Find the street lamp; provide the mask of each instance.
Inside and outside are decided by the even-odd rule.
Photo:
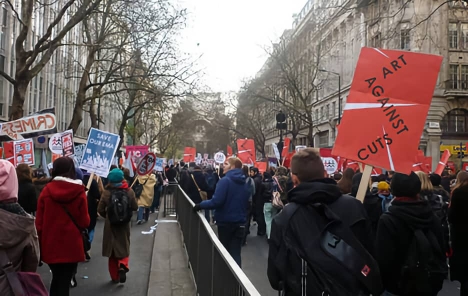
[[[280,132],[280,137],[277,146],[280,156],[279,162],[281,163],[282,159],[283,141],[283,130],[287,130],[286,115],[280,110],[276,115],[276,130],[277,128]]]
[[[339,102],[338,119],[338,124],[340,123],[341,119],[341,107],[342,103],[341,98],[341,76],[340,74],[336,72],[330,71],[324,69],[320,69],[317,71],[322,72],[328,73],[339,76],[338,77],[338,97]]]

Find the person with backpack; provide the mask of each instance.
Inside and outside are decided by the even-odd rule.
[[[296,153],[291,159],[291,169],[292,177],[295,188],[288,192],[289,203],[273,220],[269,244],[268,265],[267,273],[271,286],[276,290],[283,290],[286,295],[310,296],[325,295],[354,296],[359,295],[379,295],[383,292],[378,265],[369,252],[372,250],[371,227],[364,208],[361,202],[350,196],[342,194],[335,181],[326,177],[326,171],[317,149],[307,148]]]
[[[76,172],[74,162],[71,158],[65,157],[61,157],[53,162],[52,179],[44,188],[39,196],[35,223],[40,243],[41,251],[41,258],[44,263],[48,264],[52,273],[52,280],[50,288],[50,296],[68,296],[72,279],[77,268],[78,262],[85,262],[85,249],[83,231],[90,225],[90,218],[88,212],[87,198],[84,185],[81,180],[76,180]]]
[[[442,288],[444,280],[447,274],[447,267],[444,246],[444,241],[441,223],[434,213],[428,201],[419,197],[421,189],[421,181],[415,173],[411,171],[410,175],[395,173],[392,179],[391,188],[394,198],[388,211],[382,215],[379,221],[376,237],[376,258],[379,264],[385,289],[390,293],[401,296],[435,296]]]
[[[126,275],[129,271],[130,239],[130,223],[133,212],[137,210],[138,206],[135,195],[133,191],[125,180],[123,171],[116,168],[111,171],[108,176],[109,183],[104,192],[98,205],[98,211],[99,215],[105,218],[103,237],[102,255],[109,258],[108,268],[112,282],[117,283],[126,283]]]
[[[17,295],[11,289],[8,278],[2,269],[4,264],[11,262],[12,266],[13,272],[28,272],[35,273],[38,267],[40,254],[39,243],[37,236],[34,217],[30,215],[22,208],[18,202],[18,182],[16,172],[14,166],[8,161],[0,159],[0,256],[0,295],[5,296],[13,296]]]
[[[458,173],[456,185],[453,190],[449,209],[448,210],[448,221],[450,222],[452,255],[450,258],[450,279],[453,281],[458,281],[461,283],[460,292],[460,296],[468,296],[468,238],[467,234],[468,224],[468,220],[467,216],[468,210],[468,173],[463,171]]]

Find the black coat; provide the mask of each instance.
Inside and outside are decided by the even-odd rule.
[[[272,202],[273,192],[273,184],[272,180],[267,180],[269,181],[262,182],[261,187],[261,196],[263,203],[265,203]]]
[[[173,168],[169,169],[166,173],[166,176],[169,182],[176,182],[177,172],[175,168]]]
[[[186,188],[187,188],[186,192],[187,194],[192,200],[195,204],[201,203],[202,200],[199,193],[198,188],[202,191],[206,191],[208,190],[208,186],[206,182],[205,177],[201,171],[193,171],[192,173],[188,175]],[[195,181],[191,178],[194,177]],[[194,184],[197,183],[198,187]]]
[[[97,181],[93,179],[91,183],[90,190],[89,188],[87,197],[88,207],[88,213],[90,217],[90,223],[88,227],[89,232],[90,231],[94,229],[97,222],[98,210],[98,204],[100,200],[101,197]],[[87,184],[89,180],[90,175],[84,175],[83,178],[83,184]]]
[[[36,188],[33,184],[32,181],[21,181],[18,185],[18,202],[25,211],[30,214],[36,212],[37,206],[37,197]]]
[[[361,202],[350,196],[342,194],[335,181],[331,179],[325,179],[312,182],[306,182],[300,184],[288,193],[288,199],[292,202],[304,205],[316,203],[325,203],[345,224],[349,226],[356,237],[367,250],[372,254],[373,250],[372,230],[364,208]],[[290,253],[288,260],[289,263],[288,270],[280,270],[276,264],[276,260],[280,253],[280,248],[284,248],[283,234],[283,230],[287,225],[285,219],[289,214],[290,208],[288,204],[273,220],[269,245],[268,266],[267,273],[271,286],[276,290],[280,289],[280,282],[286,283],[286,295],[293,295],[287,285],[300,285],[301,275],[301,269],[300,260],[297,260],[297,255]],[[308,232],[308,225],[300,224],[295,224],[289,225],[296,235],[300,235]],[[287,278],[282,278],[281,274],[285,274]],[[291,219],[289,223],[295,223]],[[305,245],[310,245],[313,243],[308,243]]]
[[[258,203],[260,207],[261,206],[263,208],[262,192],[261,187],[262,189],[262,178],[260,174],[256,174],[253,178],[255,185],[255,194],[253,197],[253,203],[256,204]]]
[[[414,236],[414,232],[410,227],[417,229],[430,229],[436,237],[439,244],[440,254],[434,251],[433,254],[441,266],[447,268],[444,247],[444,241],[442,227],[440,222],[434,214],[430,205],[426,200],[411,200],[405,201],[397,198],[392,201],[392,205],[387,212],[382,215],[379,221],[376,237],[376,246],[375,257],[379,264],[382,279],[386,290],[393,294],[404,296],[410,295],[402,295],[398,287],[400,280],[402,268],[407,258],[407,253]],[[443,278],[432,280],[434,296],[442,288]]]
[[[451,203],[448,212],[448,218],[451,225],[451,233],[453,254],[450,260],[450,264],[451,280],[466,281],[468,280],[468,204],[468,186],[464,186],[453,190]]]

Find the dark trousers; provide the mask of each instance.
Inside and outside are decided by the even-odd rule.
[[[159,209],[160,201],[160,199],[162,191],[160,187],[155,187],[154,192],[154,196],[152,204],[150,208],[151,211],[153,212],[158,209]]]
[[[468,296],[468,281],[463,281],[465,282],[461,282],[460,292],[460,296]]]
[[[49,264],[50,269],[52,272],[52,280],[50,288],[50,296],[69,296],[70,286],[73,275],[77,268],[78,263],[60,263],[56,264]]]
[[[245,225],[231,224],[223,224],[218,226],[218,236],[220,241],[227,250],[232,257],[241,268],[241,253],[242,241],[244,237],[245,229]]]
[[[246,242],[247,237],[250,233],[250,229],[252,217],[252,206],[250,203],[249,206],[247,210],[247,214],[245,228],[244,237],[242,243],[243,246]]]
[[[257,225],[258,223],[257,235],[265,235],[266,231],[266,224],[264,214],[264,203],[262,202],[257,201],[255,204],[254,209],[256,217]]]

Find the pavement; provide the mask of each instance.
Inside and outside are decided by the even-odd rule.
[[[104,219],[99,219],[96,227],[96,231],[91,251],[91,259],[88,263],[79,263],[77,277],[78,287],[71,289],[71,296],[119,295],[124,296],[195,296],[195,289],[182,244],[180,228],[175,221],[169,222],[164,220],[160,221],[156,231],[151,232],[151,227],[155,224],[154,220],[158,219],[157,214],[151,214],[149,222],[137,226],[133,218],[131,230],[130,263],[130,271],[127,275],[127,282],[123,284],[112,284],[108,272],[108,257],[101,257],[101,253]],[[45,263],[38,271],[47,287],[50,287],[51,274],[48,267]]]
[[[252,225],[250,229],[250,234],[247,238],[247,245],[242,248],[242,269],[262,296],[277,296],[278,292],[272,289],[269,283],[267,275],[268,245],[267,240],[265,236],[260,237],[256,236],[257,230],[257,225]],[[443,290],[439,292],[438,296],[455,296],[459,295],[460,291],[459,289],[460,285],[458,282],[451,282],[447,280],[444,284]]]

